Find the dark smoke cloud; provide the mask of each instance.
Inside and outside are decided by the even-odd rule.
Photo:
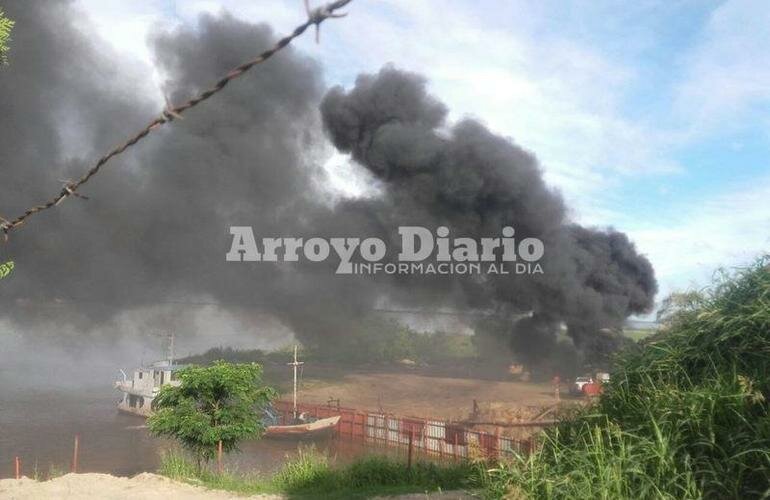
[[[529,345],[526,357],[545,357],[559,323],[566,323],[577,346],[586,345],[600,328],[618,326],[628,315],[649,310],[656,288],[653,270],[623,233],[582,228],[567,221],[563,199],[545,184],[536,157],[472,120],[448,124],[446,107],[426,92],[423,77],[386,67],[377,75],[362,75],[350,91],[335,87],[324,96],[321,67],[290,48],[110,166],[83,189],[91,201],[70,200],[34,219],[0,248],[0,260],[16,260],[15,276],[0,285],[0,316],[30,332],[40,324],[68,324],[68,329],[87,333],[110,322],[119,311],[144,309],[166,300],[218,301],[239,318],[266,312],[291,328],[305,343],[327,350],[341,348],[375,306],[386,304],[492,310],[507,318],[512,345]],[[0,214],[11,215],[47,197],[60,186],[57,180],[78,176],[96,156],[148,121],[159,108],[141,82],[149,80],[145,68],[129,66],[105,49],[66,0],[4,2],[6,13],[16,21],[11,66],[0,70],[0,151],[3,157]],[[252,225],[258,236],[382,237],[395,256],[399,246],[398,225],[449,226],[454,236],[496,237],[504,225],[515,226],[518,238],[537,237],[545,241],[544,275],[507,277],[342,276],[332,273],[337,263],[260,265],[225,263],[224,254],[230,245],[229,226]],[[164,91],[174,102],[182,101],[275,39],[270,27],[245,23],[227,15],[202,16],[198,27],[156,33],[151,40],[156,66],[165,78]],[[381,188],[377,197],[335,201],[323,188],[324,131],[333,144],[373,175]],[[532,311],[532,319],[515,325],[522,311]]]
[[[461,283],[466,303],[476,306],[501,308],[510,312],[533,311],[533,317],[518,322],[510,334],[514,349],[527,358],[544,357],[549,350],[560,322],[567,322],[573,339],[579,347],[602,327],[617,327],[629,315],[650,309],[657,286],[650,262],[638,254],[626,236],[613,230],[602,231],[584,228],[568,222],[562,197],[545,185],[536,157],[509,141],[492,133],[475,120],[465,120],[453,125],[446,123],[446,108],[427,93],[422,77],[386,67],[377,75],[361,75],[352,91],[334,87],[325,97],[321,107],[325,127],[335,146],[346,152],[385,184],[385,192],[381,200],[391,217],[428,226],[447,225],[457,234],[479,237],[495,234],[505,225],[515,226],[518,238],[539,237],[546,245],[545,274],[522,278],[488,276],[483,283]],[[446,289],[446,283],[438,283],[440,289]]]

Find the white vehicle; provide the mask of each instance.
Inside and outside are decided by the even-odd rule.
[[[574,394],[582,394],[584,385],[594,383],[594,380],[590,377],[585,376],[581,376],[576,378],[571,388],[571,392]]]

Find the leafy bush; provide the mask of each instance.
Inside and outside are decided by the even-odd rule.
[[[11,32],[15,23],[11,20],[7,18],[0,7],[0,64],[7,64],[7,54],[9,50],[8,43],[11,39]]]
[[[214,457],[220,442],[224,451],[229,452],[237,448],[237,444],[243,439],[259,437],[264,428],[261,418],[263,408],[274,398],[275,392],[270,388],[261,386],[261,366],[254,364],[230,364],[221,360],[208,367],[191,366],[178,371],[179,386],[169,385],[163,386],[159,394],[153,401],[154,414],[148,419],[148,426],[153,434],[176,439],[181,445],[195,454],[199,470],[203,460],[207,461]]]
[[[732,274],[721,273],[710,290],[691,299],[687,308],[680,309],[664,331],[643,342],[644,348],[620,356],[610,385],[595,405],[584,409],[544,435],[541,449],[528,458],[519,457],[490,471],[484,480],[490,495],[532,498],[757,498],[770,496],[770,421],[767,398],[770,393],[770,267],[766,258],[749,268]]]

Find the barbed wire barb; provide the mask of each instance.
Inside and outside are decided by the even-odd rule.
[[[8,233],[11,228],[12,228],[11,223],[9,220],[4,218],[5,217],[0,216],[0,230],[2,230],[3,234],[4,242],[8,242]]]
[[[304,0],[306,12],[309,20],[315,25],[315,39],[316,43],[320,43],[320,24],[325,20],[329,18],[342,18],[347,16],[347,13],[335,13],[332,8],[333,4],[328,4],[325,6],[319,7],[315,9],[310,9],[309,0]]]
[[[166,106],[160,115],[124,143],[118,146],[102,157],[77,181],[63,181],[64,185],[59,194],[45,203],[30,208],[14,219],[6,219],[0,216],[0,230],[3,234],[3,241],[7,242],[9,233],[24,224],[29,217],[59,205],[64,200],[72,196],[87,200],[87,197],[77,192],[79,188],[100,172],[101,168],[111,160],[139,142],[160,126],[182,118],[183,113],[223,90],[229,82],[241,76],[255,66],[264,62],[287,46],[295,39],[299,37],[311,26],[315,26],[317,43],[319,39],[320,24],[327,19],[344,17],[348,14],[335,12],[347,5],[353,0],[337,0],[320,7],[311,10],[308,0],[304,0],[307,17],[306,21],[295,28],[293,32],[277,41],[274,45],[251,60],[244,63],[230,71],[210,88],[175,108],[166,97]]]

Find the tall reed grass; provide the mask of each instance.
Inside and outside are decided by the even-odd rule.
[[[767,399],[770,393],[770,260],[766,257],[747,269],[718,275],[712,288],[701,294],[692,307],[677,314],[670,327],[645,342],[642,349],[619,356],[611,383],[599,400],[544,434],[542,447],[530,457],[519,456],[490,470],[481,479],[490,497],[553,499],[740,498],[770,498],[770,419]]]

